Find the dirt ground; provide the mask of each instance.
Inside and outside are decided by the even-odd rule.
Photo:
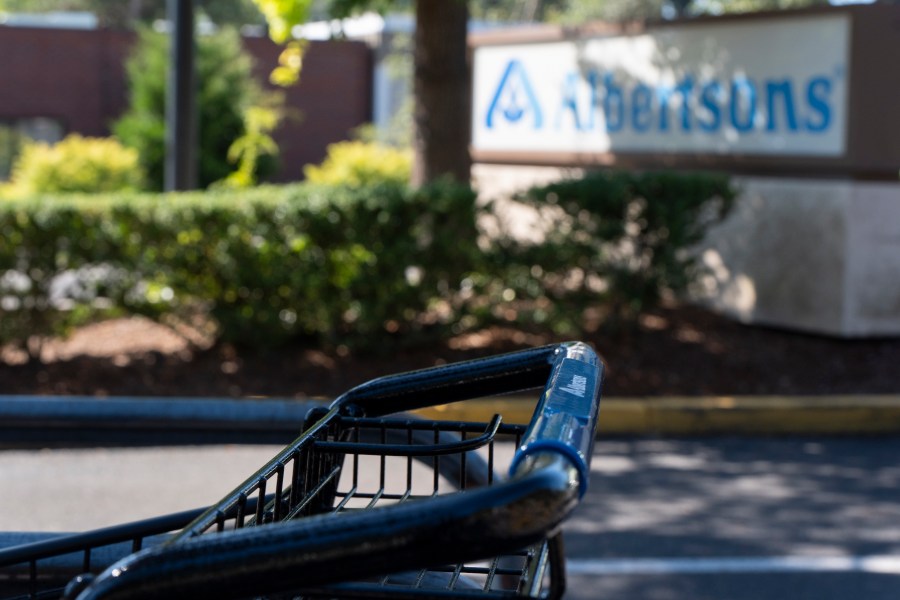
[[[7,347],[0,354],[0,394],[121,395],[134,396],[331,397],[372,377],[557,341],[501,327],[461,336],[430,348],[362,355],[297,346],[266,355],[242,352],[226,345],[198,352],[165,327],[138,318],[107,321],[82,328],[66,339],[54,340],[46,346],[43,364],[28,364]],[[806,395],[900,393],[900,339],[842,340],[740,324],[692,306],[671,306],[643,316],[637,330],[617,340],[595,336],[584,339],[598,350],[607,366],[604,393],[609,396],[798,394]]]

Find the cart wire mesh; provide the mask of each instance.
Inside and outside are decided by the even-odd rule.
[[[57,597],[72,574],[85,573],[69,582],[63,597],[98,600],[123,593],[130,598],[206,597],[212,595],[234,598],[425,598],[508,597],[560,598],[565,588],[564,561],[559,527],[586,492],[599,404],[602,367],[596,354],[583,343],[565,343],[380,378],[350,390],[329,406],[310,411],[300,436],[210,509],[157,518],[0,551],[0,599]],[[398,412],[542,386],[544,390],[529,425],[508,425],[497,414],[486,423],[422,420]]]
[[[6,600],[58,598],[69,579],[80,573],[97,573],[124,556],[153,544],[174,543],[179,539],[330,513],[337,515],[367,510],[493,484],[501,467],[507,466],[511,449],[519,446],[526,426],[504,424],[498,414],[488,423],[431,421],[408,418],[357,418],[335,415],[324,424],[315,422],[325,411],[312,414],[306,433],[271,465],[251,476],[234,497],[212,510],[194,510],[33,544],[30,548],[15,548],[23,561],[14,564],[15,554],[0,552],[0,581]],[[541,588],[558,589],[562,577],[560,537],[555,537],[537,545],[482,561],[439,566],[410,573],[394,574],[363,581],[307,589],[270,598],[311,598],[334,597],[336,593],[345,598],[416,597],[541,597]]]
[[[339,515],[410,501],[423,500],[476,487],[489,486],[498,478],[498,466],[508,467],[511,450],[518,447],[527,426],[503,424],[499,414],[488,423],[435,421],[406,418],[358,418],[335,415],[324,424],[315,422],[325,411],[311,415],[308,433],[269,468],[254,474],[234,497],[196,520],[170,543],[183,538],[328,513]],[[337,584],[278,597],[303,598],[333,597],[338,590],[343,598],[366,598],[416,596],[453,597],[477,595],[481,597],[540,596],[545,576],[553,575],[551,589],[556,590],[561,584],[561,538],[555,537],[548,541],[485,561],[439,566],[410,573],[394,574],[362,582]],[[274,496],[267,502],[257,501],[274,487]]]

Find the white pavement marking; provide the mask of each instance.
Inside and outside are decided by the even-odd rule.
[[[857,572],[879,574],[900,575],[900,555],[870,555],[866,556],[816,556],[812,557],[800,556],[696,558],[600,559],[568,559],[566,571],[571,575],[595,576],[616,575],[676,575],[681,574],[700,575],[730,573],[790,573],[813,572]]]

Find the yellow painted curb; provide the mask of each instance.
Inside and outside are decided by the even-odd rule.
[[[604,398],[601,402],[599,435],[791,435],[875,435],[900,434],[900,396],[840,396],[781,397],[771,396],[629,398]],[[530,421],[537,397],[506,397],[494,399],[482,399],[424,409],[416,412],[428,418],[467,421],[486,421],[497,412],[502,415],[506,423],[526,423]]]

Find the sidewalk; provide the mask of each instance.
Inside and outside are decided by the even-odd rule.
[[[769,396],[677,397],[653,398],[602,398],[599,429],[600,435],[650,435],[673,436],[714,435],[883,435],[900,434],[900,396],[815,396],[803,397]],[[502,414],[506,422],[528,423],[534,406],[534,398],[510,398],[466,402],[419,411],[423,415],[436,418],[470,421],[488,420],[494,413]]]

